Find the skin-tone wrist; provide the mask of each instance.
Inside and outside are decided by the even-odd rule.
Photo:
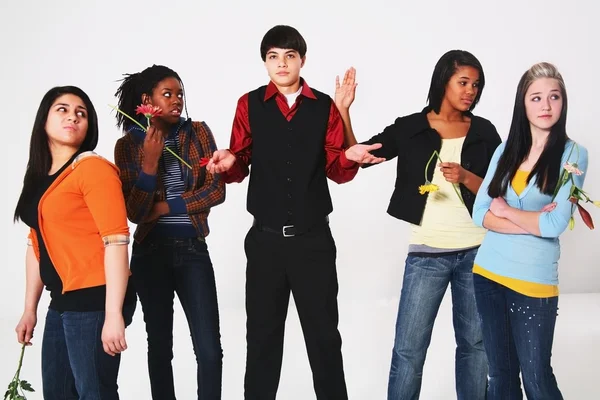
[[[121,318],[122,316],[122,311],[120,310],[107,310],[105,313],[105,317],[106,319],[115,318]]]
[[[464,172],[464,177],[461,183],[465,186],[468,186],[472,177],[472,173],[470,171],[466,170]]]
[[[170,209],[168,204],[166,201],[162,201],[157,203],[156,204],[157,212],[158,212],[160,216],[168,214],[170,211]]]
[[[152,162],[144,161],[142,165],[142,170],[145,174],[150,175],[156,175],[156,174],[158,170],[158,162],[150,163]]]

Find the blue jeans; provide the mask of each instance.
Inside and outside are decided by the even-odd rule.
[[[396,326],[396,333],[390,372],[388,390],[388,400],[409,400],[418,399],[420,395],[423,368],[428,347],[431,339],[434,322],[447,287],[450,283],[453,307],[453,320],[456,342],[455,371],[457,398],[461,400],[476,400],[485,398],[487,379],[487,362],[484,350],[479,319],[477,313],[473,288],[472,269],[477,250],[473,249],[449,255],[418,256],[409,254],[406,263]]]
[[[59,312],[50,308],[47,313],[42,344],[42,370],[43,396],[45,400],[119,400],[117,380],[121,355],[111,356],[104,352],[101,337],[105,313],[101,311],[85,312]],[[130,325],[135,309],[135,303],[122,307],[126,326]]]
[[[527,400],[556,400],[563,399],[551,366],[551,352],[558,306],[558,297],[542,298],[535,298],[523,295],[477,274],[473,275],[478,310],[481,317],[485,348],[489,362],[489,378],[488,400],[521,400],[523,396],[520,384],[519,373],[522,374]]]
[[[148,237],[141,243],[134,243],[132,253],[131,266],[133,281],[142,306],[148,341],[148,368],[153,400],[176,400],[172,365],[173,353],[173,334],[174,294],[177,293],[188,323],[197,363],[197,391],[198,399],[205,400],[221,399],[222,363],[223,356],[220,339],[219,317],[214,272],[206,243],[196,238],[170,238]],[[185,393],[185,398],[190,398],[189,393]]]

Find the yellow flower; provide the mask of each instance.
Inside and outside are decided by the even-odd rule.
[[[575,225],[575,221],[572,215],[569,221],[569,229],[572,230],[573,230]]]
[[[593,204],[598,207],[600,207],[600,201],[593,201]]]
[[[424,185],[419,186],[419,193],[422,195],[426,193],[438,191],[439,190],[439,186],[431,183],[427,183]]]

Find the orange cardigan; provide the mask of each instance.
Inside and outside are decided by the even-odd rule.
[[[63,292],[97,286],[106,285],[104,260],[105,246],[114,244],[125,245],[129,243],[129,230],[124,199],[118,170],[116,166],[93,152],[85,152],[76,157],[71,166],[66,168],[56,179],[40,199],[38,210],[39,228],[50,258],[63,284]],[[36,256],[39,262],[39,246],[36,233],[32,228],[29,235],[29,244],[33,245]]]

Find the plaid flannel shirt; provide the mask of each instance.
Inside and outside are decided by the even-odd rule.
[[[207,219],[211,208],[224,202],[225,198],[225,185],[218,175],[207,173],[205,168],[200,166],[200,158],[205,157],[211,157],[217,148],[213,135],[206,123],[193,121],[188,119],[181,128],[178,135],[178,155],[192,166],[191,170],[186,166],[182,164],[182,176],[184,181],[185,189],[182,199],[187,213],[199,236],[205,237],[210,233]],[[139,179],[144,158],[143,145],[145,135],[143,131],[132,129],[117,141],[114,153],[115,163],[120,170],[123,191],[125,199],[128,219],[138,225],[134,234],[134,241],[141,242],[156,224],[156,220],[149,222],[143,222],[156,202],[165,201],[166,195],[159,172],[152,187],[141,185]]]

